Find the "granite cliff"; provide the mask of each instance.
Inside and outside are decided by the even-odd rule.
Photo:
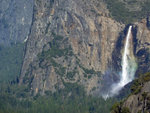
[[[150,112],[150,91],[149,87],[150,83],[150,73],[142,74],[150,71],[150,4],[150,0],[0,0],[0,113],[47,113],[45,112],[54,113],[108,113],[113,103],[117,101],[116,99],[124,98],[124,100],[115,104],[112,108],[112,113],[131,113]],[[121,79],[127,86],[121,85],[122,90],[118,90],[116,83],[119,87]],[[133,74],[133,70],[137,70],[135,74]],[[112,90],[114,85],[116,90]],[[130,92],[130,94],[125,100],[125,98]],[[116,97],[109,98],[107,97],[114,96]],[[106,97],[105,99],[100,96]]]
[[[21,42],[22,44],[27,37],[30,31],[31,23],[32,23],[33,7],[33,0],[1,0],[0,9],[0,45],[4,45],[9,46],[13,43],[13,44],[16,43]]]
[[[22,69],[21,78],[21,83],[30,83],[31,87],[36,93],[40,91],[44,92],[44,91],[48,90],[55,91],[57,86],[59,88],[64,88],[63,82],[77,83],[85,86],[86,91],[89,93],[94,89],[98,89],[102,76],[108,68],[112,61],[111,59],[112,53],[115,47],[116,42],[120,32],[123,30],[124,26],[108,17],[108,12],[103,1],[102,4],[98,1],[70,1],[72,0],[64,1],[63,0],[59,1],[48,0],[46,1],[35,1],[33,23],[31,33],[27,42],[26,52]]]
[[[80,85],[83,85],[88,95],[89,94],[98,94],[104,85],[103,80],[105,75],[109,75],[108,82],[115,81],[118,79],[118,74],[121,69],[121,59],[122,49],[124,44],[124,40],[128,27],[124,24],[118,22],[110,17],[110,13],[107,8],[106,3],[101,0],[89,0],[85,1],[79,0],[74,1],[72,0],[43,0],[45,1],[38,0],[34,0],[34,11],[32,25],[30,34],[26,44],[26,49],[22,68],[20,80],[20,84],[28,84],[34,94],[40,93],[43,94],[47,91],[51,91],[54,92],[58,89],[64,88],[66,83],[76,83]],[[150,31],[147,26],[149,20],[143,19],[142,21],[134,23],[132,33],[133,33],[134,47],[134,54],[137,59],[139,66],[137,72],[142,73],[146,71],[150,70],[149,63],[150,65],[150,49],[149,51],[150,45]]]

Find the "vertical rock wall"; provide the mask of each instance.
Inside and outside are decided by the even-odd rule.
[[[0,3],[0,44],[6,45],[10,45],[11,43],[22,42],[26,39],[29,33],[32,21],[33,9],[33,0],[1,0]]]

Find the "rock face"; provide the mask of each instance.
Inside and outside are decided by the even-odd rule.
[[[33,10],[33,0],[1,0],[0,9],[0,44],[6,45],[10,45],[11,43],[22,42],[26,39],[28,35],[30,30],[32,20]]]
[[[137,90],[136,93],[128,97],[123,104],[123,107],[126,107],[130,109],[128,110],[132,113],[143,113],[141,112],[145,113],[149,113],[150,111],[150,86],[149,88],[150,84],[150,81],[148,81],[146,82],[142,84],[141,84],[140,88],[141,87],[139,91],[137,89],[139,88],[135,89]],[[144,79],[147,80],[148,80],[148,79],[150,75],[150,74]]]
[[[34,0],[34,11],[33,22],[28,40],[27,39],[26,51],[23,64],[22,69],[20,80],[20,84],[28,84],[32,90],[34,95],[38,93],[44,94],[46,90],[54,92],[58,89],[65,87],[65,83],[76,83],[84,86],[88,94],[93,94],[101,89],[101,82],[103,78],[102,76],[108,71],[113,72],[113,69],[117,74],[121,66],[121,50],[125,36],[124,29],[125,25],[117,22],[109,17],[109,13],[103,1],[97,0],[57,0]],[[138,43],[135,43],[135,55],[139,56],[139,63],[143,62],[140,55],[138,54],[141,49],[149,48],[149,39],[150,39],[148,35],[150,31],[146,28],[146,23],[142,22],[140,23],[136,23],[137,29],[135,29],[137,32],[137,37],[135,38]],[[146,69],[150,69],[146,67],[142,65]],[[143,54],[150,53],[147,52]],[[149,64],[149,58],[148,61]]]
[[[146,23],[146,19],[143,19],[141,22],[137,23],[134,24],[137,26],[137,27],[135,43],[135,52],[137,57],[138,67],[137,73],[141,73],[140,74],[150,71],[150,31],[146,25],[147,21]]]
[[[149,85],[150,87],[150,82],[147,82],[142,89],[141,93],[137,94],[138,95],[133,95],[128,98],[124,104],[124,106],[129,108],[131,113],[138,113],[140,110],[140,112],[144,112],[145,110],[146,113],[150,112],[150,89]]]
[[[147,17],[147,26],[150,31],[150,15],[148,16]]]
[[[112,108],[111,113],[149,113],[150,111],[150,86],[149,88],[150,84],[150,72],[148,72],[146,73],[141,75],[138,79],[134,80],[134,81],[131,86],[131,91],[130,95],[120,102],[119,103],[115,103]]]
[[[31,33],[28,40],[26,48],[26,52],[22,69],[21,77],[20,79],[21,83],[28,83],[31,79],[30,84],[35,93],[40,92],[38,91],[44,92],[47,90],[56,91],[56,85],[59,89],[64,87],[63,82],[76,83],[84,85],[88,93],[94,88],[95,89],[99,86],[102,73],[103,75],[108,68],[108,65],[111,64],[111,55],[114,49],[117,39],[119,35],[119,32],[123,30],[124,26],[111,19],[107,17],[108,12],[103,2],[93,1],[83,1],[79,0],[75,1],[70,0],[66,1],[61,0],[61,1],[46,0],[44,1],[39,0],[35,0],[34,15],[33,19],[34,21],[32,26]]]

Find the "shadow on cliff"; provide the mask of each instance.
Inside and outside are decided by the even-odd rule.
[[[146,47],[149,46],[149,43],[144,43],[143,47],[138,50],[137,47],[137,46],[141,44],[141,42],[142,41],[138,40],[137,36],[138,28],[137,26],[133,26],[132,32],[134,45],[134,54],[136,57],[138,65],[137,71],[136,71],[135,75],[137,78],[140,74],[144,74],[146,72],[150,71],[149,65],[150,63],[150,56],[149,49]],[[149,24],[148,17],[147,19],[147,24]],[[148,25],[147,26],[148,28]]]

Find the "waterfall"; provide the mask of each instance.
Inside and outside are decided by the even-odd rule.
[[[126,37],[125,44],[122,57],[122,71],[120,75],[120,79],[118,83],[114,83],[111,87],[110,93],[109,91],[108,94],[103,95],[103,96],[105,99],[109,97],[111,97],[118,94],[119,92],[123,87],[134,79],[135,72],[137,67],[135,58],[133,52],[133,43],[131,29],[132,31],[132,26],[129,26],[128,32]]]
[[[137,67],[135,57],[134,59],[133,48],[132,36],[131,29],[132,31],[132,26],[129,26],[128,32],[126,38],[124,49],[124,51],[122,57],[122,72],[120,77],[120,81],[116,84],[113,84],[112,87],[111,94],[112,96],[118,94],[119,92],[123,87],[134,79],[134,75]]]
[[[122,74],[120,82],[120,84],[122,87],[133,80],[134,76],[135,75],[130,75],[129,70],[130,64],[129,60],[130,62],[130,55],[131,57],[130,52],[130,47],[129,49],[130,43],[129,41],[131,37],[131,32],[132,26],[130,26],[128,32],[126,39],[124,50],[123,56],[122,61],[123,59],[122,66]]]

